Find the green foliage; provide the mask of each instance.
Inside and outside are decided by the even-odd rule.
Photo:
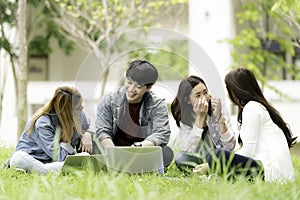
[[[56,23],[52,20],[50,11],[47,8],[44,1],[27,0],[27,10],[29,10],[28,15],[32,15],[33,21],[27,21],[28,25],[27,29],[29,33],[36,30],[44,28],[45,32],[32,36],[30,35],[28,43],[28,52],[30,56],[31,54],[38,55],[50,54],[52,50],[50,46],[50,39],[53,38],[57,40],[60,48],[62,48],[67,55],[69,55],[73,49],[74,43],[66,38],[65,33],[58,27]],[[13,2],[9,1],[1,0],[0,3],[0,49],[3,49],[11,55],[16,56],[15,51],[6,34],[4,28],[6,26],[12,27],[16,26],[17,2]],[[41,32],[41,30],[38,31]]]
[[[8,39],[7,32],[6,34],[5,26],[9,27],[13,27],[16,23],[16,12],[17,6],[15,3],[11,2],[6,2],[4,3],[5,0],[0,0],[0,50],[2,49],[10,55],[16,56],[13,48],[12,45]]]
[[[8,2],[4,0],[0,0],[0,19],[1,24],[6,23],[10,26],[12,27],[15,23],[16,13],[17,5],[15,3],[8,1]]]
[[[300,11],[300,5],[298,0],[279,0],[277,1],[276,1],[272,7],[272,11],[276,11],[280,10],[286,13],[292,12],[297,13],[299,13]],[[297,17],[299,18],[299,14]]]
[[[68,175],[63,175],[54,173],[45,175],[32,174],[28,174],[9,169],[4,171],[0,169],[0,198],[3,199],[95,199],[168,199],[232,199],[243,199],[247,200],[258,199],[264,199],[268,200],[279,199],[284,199],[298,200],[300,197],[299,189],[300,177],[300,157],[293,157],[296,178],[296,182],[284,184],[268,183],[258,180],[251,183],[243,179],[239,179],[234,182],[224,180],[213,175],[209,180],[206,176],[200,176],[193,174],[184,174],[177,169],[173,163],[164,176],[159,176],[155,174],[133,175],[100,172],[96,174],[88,171],[77,171]],[[12,152],[12,149],[0,148],[0,162],[7,159]]]
[[[286,21],[288,25],[293,31],[291,34],[293,37],[293,41],[295,46],[298,47],[298,51],[300,47],[299,33],[300,29],[300,5],[298,0],[279,0],[273,5],[272,10],[272,11],[278,14]],[[286,33],[289,34],[289,32]]]
[[[188,76],[188,68],[189,64],[187,58],[188,60],[188,41],[184,40],[169,40],[159,49],[142,49],[130,52],[129,55],[130,60],[139,59],[143,58],[149,61],[154,64],[157,68],[159,73],[159,80],[181,80],[183,76]]]
[[[49,39],[41,35],[40,35],[38,36],[37,36],[30,42],[28,50],[29,50],[29,55],[43,55],[51,53],[51,49],[52,50],[49,45]]]
[[[33,0],[28,0],[28,9],[32,12],[28,12],[29,18],[33,18],[33,22],[28,20],[28,28],[29,32],[39,31],[39,34],[35,34],[28,38],[32,38],[27,42],[29,43],[28,48],[28,55],[46,55],[51,53],[52,49],[50,43],[50,39],[54,39],[58,42],[58,46],[64,51],[66,55],[70,55],[74,47],[74,42],[68,39],[67,40],[66,32],[59,27],[54,21],[52,17],[52,12],[56,11],[50,11],[45,4],[45,0],[41,2]]]
[[[116,35],[120,35],[130,28],[145,28],[151,26],[156,16],[166,11],[165,10],[172,5],[183,4],[188,2],[185,0],[174,0],[170,1],[160,0],[151,1],[131,0],[127,1],[111,0],[98,1],[88,0],[70,1],[72,0],[48,0],[49,4],[47,4],[48,10],[53,10],[52,17],[57,21],[62,20],[58,23],[68,36],[78,41],[81,41],[90,48],[89,50],[99,47],[101,48],[101,52],[107,60],[106,64],[110,61],[109,58],[116,51],[111,50],[114,48],[117,39]]]
[[[278,13],[271,11],[275,1],[273,0],[267,1],[263,0],[253,1],[242,0],[240,3],[241,9],[236,14],[237,20],[240,25],[237,36],[233,39],[227,40],[233,47],[232,55],[234,62],[232,67],[244,66],[252,70],[263,85],[267,84],[266,81],[270,79],[275,80],[280,80],[283,78],[281,74],[283,69],[284,70],[293,77],[297,77],[297,72],[293,66],[288,65],[285,61],[285,53],[292,57],[295,55],[295,48],[294,48],[291,36],[295,33],[282,18]],[[278,46],[274,48],[274,44]]]

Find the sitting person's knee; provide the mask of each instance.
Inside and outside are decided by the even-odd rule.
[[[195,153],[191,153],[182,151],[178,152],[177,152],[175,156],[175,164],[179,170],[180,169],[182,171],[189,171],[202,162],[201,158],[196,154]]]
[[[27,153],[22,151],[18,151],[14,152],[10,159],[9,163],[10,167],[17,167],[19,166],[21,162],[23,162],[24,159]]]

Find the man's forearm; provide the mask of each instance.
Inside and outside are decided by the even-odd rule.
[[[103,148],[105,149],[107,147],[115,146],[113,142],[110,138],[107,138],[105,139],[100,142]]]

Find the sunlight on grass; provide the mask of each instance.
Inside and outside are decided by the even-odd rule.
[[[238,179],[234,181],[228,181],[216,176],[211,176],[208,180],[207,176],[201,176],[193,174],[183,174],[172,164],[167,171],[164,176],[155,174],[133,175],[118,173],[95,173],[88,171],[74,171],[74,173],[66,175],[55,173],[44,175],[22,173],[11,169],[0,171],[0,199],[166,199],[170,200],[175,199],[239,199],[300,199],[300,189],[296,186],[300,184],[300,157],[293,157],[293,161],[295,169],[296,179],[295,183],[280,184],[272,183],[266,183],[260,180],[255,180],[252,184],[244,179]],[[13,150],[10,149],[0,148],[0,161],[1,163],[7,159]]]

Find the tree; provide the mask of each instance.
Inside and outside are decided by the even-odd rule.
[[[140,0],[120,1],[115,0],[111,1],[106,0],[100,1],[88,1],[82,0],[76,1],[62,0],[64,1],[54,0],[39,1],[31,0],[27,0],[27,9],[26,18],[23,12],[17,13],[24,16],[22,18],[18,17],[20,23],[18,23],[14,14],[19,6],[25,7],[26,1],[20,1],[14,2],[1,0],[1,18],[5,17],[8,19],[0,21],[1,31],[1,48],[9,54],[11,59],[11,65],[14,72],[14,77],[16,89],[17,103],[18,122],[20,122],[17,133],[21,135],[21,131],[24,127],[27,117],[26,110],[27,108],[26,97],[27,75],[27,60],[29,55],[34,54],[47,54],[51,53],[51,49],[49,45],[49,40],[54,37],[58,42],[60,47],[64,49],[67,54],[71,53],[74,43],[80,41],[82,42],[88,51],[94,50],[100,61],[104,69],[109,62],[111,57],[114,53],[113,49],[115,41],[120,39],[112,36],[123,32],[129,27],[137,26],[141,27],[145,27],[149,26],[156,16],[166,13],[175,13],[180,15],[183,9],[186,5],[187,0],[151,1]],[[26,24],[26,32],[19,32],[19,38],[24,48],[13,46],[11,42],[5,38],[4,29],[2,25],[6,23],[13,27],[15,26],[22,31]],[[1,80],[0,106],[3,96],[2,89],[5,82]],[[39,34],[34,33],[37,27],[43,27],[43,33]],[[172,11],[172,5],[183,4],[176,11]],[[15,64],[18,60],[20,65],[18,69]],[[24,11],[24,9],[19,9],[19,11]]]
[[[28,55],[42,55],[49,54],[53,51],[50,45],[50,39],[55,39],[58,43],[58,45],[64,52],[67,55],[71,54],[74,44],[72,41],[67,39],[65,35],[67,34],[55,23],[51,17],[51,11],[49,11],[47,7],[43,1],[27,0],[28,4],[27,7],[28,12],[26,14],[27,25],[26,30],[27,30],[28,50]],[[40,30],[37,33],[36,30]]]
[[[137,0],[120,1],[116,0],[104,0],[100,1],[84,0],[73,1],[69,0],[59,1],[47,0],[46,4],[52,12],[52,17],[57,24],[66,32],[68,33],[67,38],[73,41],[80,41],[83,46],[88,52],[93,51],[97,57],[100,65],[103,71],[102,80],[102,91],[103,93],[109,69],[107,67],[117,53],[115,48],[116,42],[128,28],[133,27],[145,28],[150,26],[157,16],[172,12],[172,6],[179,5],[178,9],[173,14],[180,16],[181,12],[180,5],[182,7],[186,6],[186,0],[161,0],[157,1]],[[116,35],[120,35],[120,37],[116,37]]]
[[[27,50],[26,29],[26,0],[19,0],[18,3],[18,15],[17,19],[18,31],[18,47],[19,51],[18,66],[18,75],[17,96],[18,108],[17,112],[18,120],[18,133],[22,133],[23,130],[26,124],[27,118]]]
[[[156,66],[158,70],[159,76],[159,80],[180,80],[184,77],[188,76],[188,68],[189,64],[188,57],[188,51],[189,45],[187,40],[181,39],[171,39],[161,44],[161,49],[157,49],[149,51],[148,49],[141,49],[137,51],[130,52],[129,55],[130,60],[134,60],[136,58],[144,58],[152,63],[157,63],[163,65],[167,65],[167,68]],[[173,68],[170,71],[170,65]],[[134,46],[138,46],[135,43]]]
[[[262,82],[262,86],[267,86],[280,93],[276,88],[270,86],[267,82],[268,79],[279,80],[284,79],[290,76],[294,79],[299,78],[297,73],[291,64],[286,62],[286,57],[292,57],[295,55],[295,51],[291,36],[294,32],[282,18],[279,14],[272,11],[272,7],[274,3],[274,0],[267,1],[263,0],[252,1],[242,0],[239,5],[240,10],[236,14],[237,21],[240,26],[236,38],[227,40],[233,47],[232,55],[234,62],[232,67],[240,66],[244,66],[254,71],[258,79]]]
[[[51,38],[55,38],[58,42],[60,47],[64,50],[66,54],[70,54],[73,46],[71,41],[65,39],[65,34],[60,33],[62,32],[51,19],[48,14],[49,13],[45,4],[35,0],[19,1],[16,2],[12,1],[6,1],[0,0],[0,46],[1,58],[7,56],[9,57],[10,65],[2,63],[0,74],[1,75],[0,84],[0,121],[1,123],[2,109],[2,102],[4,95],[4,91],[6,83],[6,72],[9,66],[12,68],[15,87],[15,91],[17,99],[18,134],[21,134],[27,120],[27,62],[29,54],[47,54],[51,52],[49,41]],[[10,40],[9,36],[14,28],[17,28],[18,43]],[[46,31],[42,34],[35,34],[33,30],[43,26]],[[26,10],[30,10],[30,12],[26,12]]]
[[[10,60],[14,78],[15,82],[15,85],[17,85],[17,80],[16,76],[15,63],[17,56],[13,45],[12,45],[10,40],[8,36],[8,31],[6,30],[13,28],[16,24],[16,17],[15,12],[16,14],[17,5],[13,2],[7,1],[9,2],[4,3],[4,0],[0,0],[0,51],[3,56],[7,55],[9,60]],[[8,66],[3,63],[0,63],[4,65],[2,67],[1,65],[0,78],[1,76],[0,83],[0,122],[1,124],[2,110],[2,103],[4,95],[4,91],[6,83],[6,73]]]
[[[285,21],[287,22],[288,26],[292,28],[294,30],[294,34],[292,34],[293,39],[293,43],[296,47],[300,48],[300,42],[299,37],[300,37],[298,33],[300,32],[300,5],[298,0],[279,0],[273,5],[272,10],[273,11],[277,13],[281,16],[282,16]]]

